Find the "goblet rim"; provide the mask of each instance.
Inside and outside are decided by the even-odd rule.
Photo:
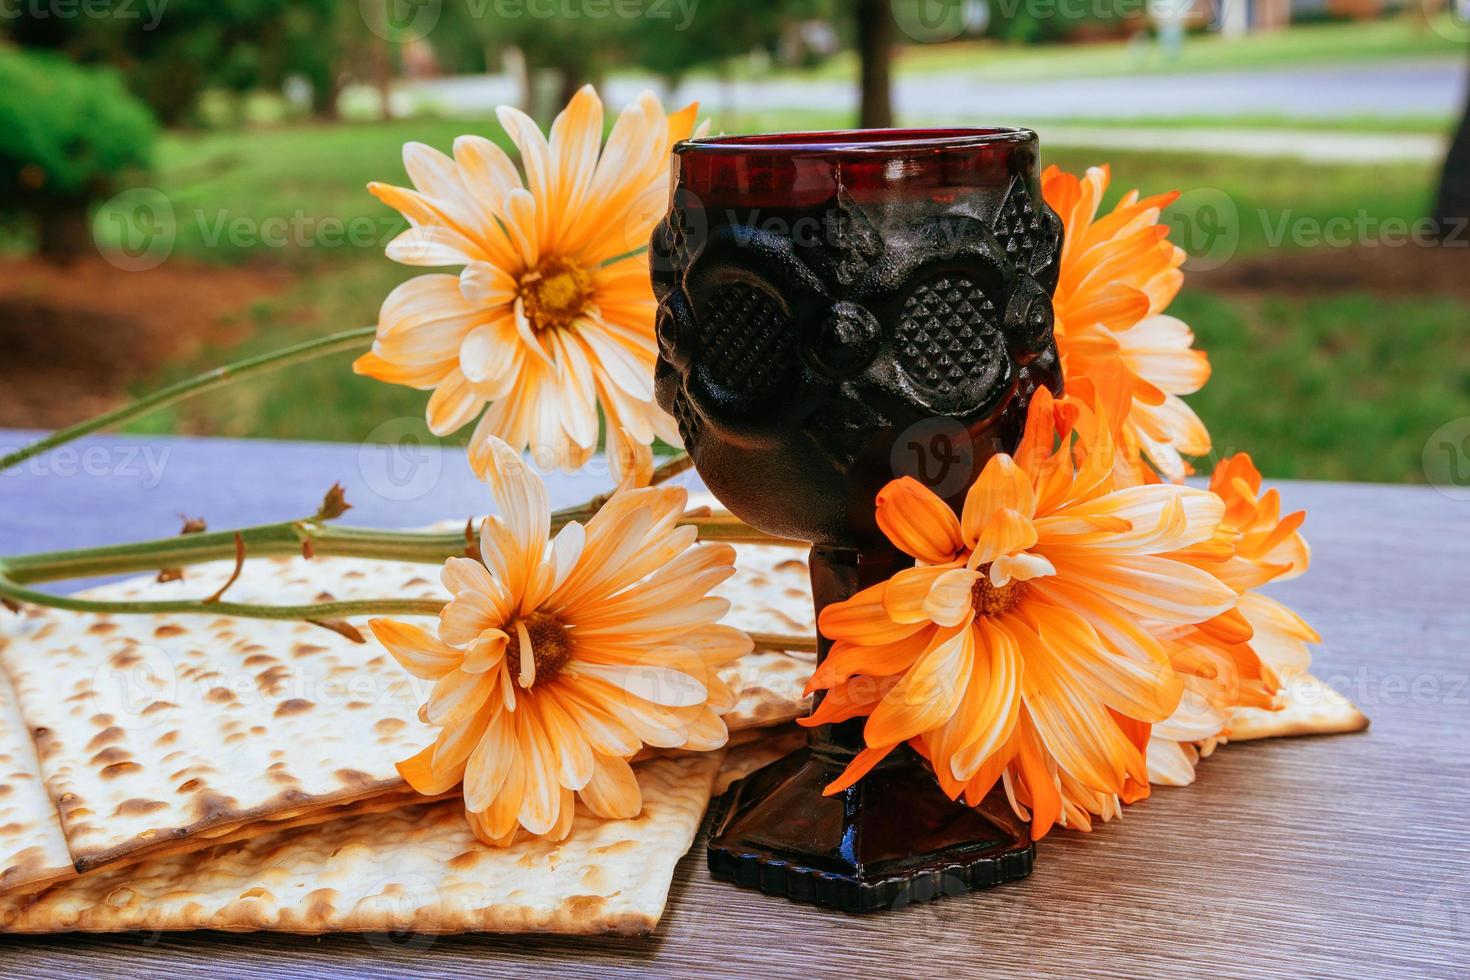
[[[899,154],[920,150],[946,150],[1026,144],[1037,140],[1034,130],[1022,127],[997,126],[993,127],[936,127],[821,130],[719,135],[693,138],[675,143],[675,154],[816,155],[881,156],[887,154]]]

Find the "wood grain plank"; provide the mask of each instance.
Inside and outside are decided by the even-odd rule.
[[[1034,877],[1001,890],[860,918],[813,910],[713,883],[703,868],[702,841],[679,867],[664,924],[647,940],[496,937],[423,938],[177,935],[0,939],[0,963],[6,976],[210,974],[263,976],[653,976],[982,975],[1462,976],[1470,962],[1470,661],[1470,508],[1427,488],[1281,483],[1287,508],[1308,507],[1306,532],[1315,549],[1312,574],[1274,590],[1325,634],[1315,670],[1368,711],[1374,726],[1362,735],[1230,745],[1204,763],[1194,788],[1164,790],[1088,836],[1057,832],[1042,843]],[[119,460],[128,449],[168,450],[161,479],[30,471],[0,478],[0,547],[9,552],[173,533],[179,511],[206,512],[215,527],[308,513],[332,479],[346,481],[356,523],[405,526],[469,514],[486,500],[455,452],[445,452],[423,493],[407,495],[363,463],[358,447],[207,440],[91,440]],[[548,476],[554,499],[568,504],[598,490],[597,480]]]

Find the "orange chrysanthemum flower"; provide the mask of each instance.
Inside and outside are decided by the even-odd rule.
[[[746,634],[718,623],[730,602],[707,592],[733,573],[734,549],[725,543],[695,547],[696,528],[677,525],[688,497],[680,488],[653,487],[616,493],[584,527],[571,522],[549,541],[550,513],[545,487],[507,443],[491,438],[489,480],[502,513],[483,522],[479,560],[450,558],[442,577],[453,597],[441,614],[437,637],[408,623],[379,619],[370,623],[376,636],[407,671],[435,684],[420,717],[443,730],[431,745],[398,766],[407,783],[423,795],[441,795],[461,783],[469,823],[480,840],[499,845],[510,844],[518,830],[563,840],[572,828],[576,797],[600,817],[629,818],[640,813],[642,798],[628,761],[645,745],[705,751],[722,747],[728,736],[720,715],[735,699],[715,670],[752,650]]]
[[[1172,715],[1182,688],[1164,648],[1138,621],[1195,625],[1231,609],[1237,594],[1206,571],[1168,555],[1215,538],[1226,508],[1220,498],[1208,491],[1167,484],[1110,489],[1111,466],[1086,463],[1111,457],[1107,426],[1094,426],[1080,452],[1072,446],[1074,407],[1056,404],[1044,388],[1033,397],[1025,434],[1016,454],[992,457],[968,494],[960,517],[921,484],[906,478],[889,483],[877,498],[877,520],[887,537],[919,564],[822,612],[818,625],[835,644],[809,686],[828,691],[807,725],[866,715],[865,748],[828,792],[836,792],[858,780],[899,743],[908,742],[929,759],[946,794],[978,803],[1000,779],[1037,839],[1056,823],[1086,829],[1092,815],[1116,814],[1119,800],[1146,795],[1146,727]]]
[[[1218,462],[1209,487],[1225,504],[1224,524],[1238,533],[1227,555],[1200,553],[1181,557],[1208,571],[1240,592],[1235,609],[1208,625],[1159,635],[1172,645],[1174,667],[1185,676],[1185,691],[1175,715],[1153,729],[1148,758],[1151,781],[1179,786],[1193,781],[1199,742],[1210,748],[1220,737],[1228,737],[1230,716],[1236,707],[1278,708],[1281,687],[1310,666],[1310,644],[1320,642],[1320,636],[1291,608],[1256,591],[1261,585],[1298,576],[1309,566],[1310,551],[1299,530],[1306,514],[1298,512],[1282,517],[1279,493],[1274,489],[1261,494],[1262,477],[1247,454],[1238,454]]]
[[[626,486],[630,470],[646,466],[654,436],[678,446],[677,428],[653,402],[654,312],[646,245],[667,200],[671,143],[692,135],[696,105],[669,116],[650,92],[620,114],[603,148],[603,107],[591,86],[579,91],[551,127],[549,141],[525,113],[501,106],[497,116],[520,151],[524,180],[504,151],[486,138],[465,135],[454,141],[453,158],[420,143],[406,144],[403,159],[414,190],[373,182],[368,190],[406,216],[412,227],[387,246],[388,257],[413,266],[463,266],[460,275],[428,274],[396,287],[382,305],[374,349],[354,363],[357,373],[434,392],[427,405],[428,426],[437,435],[450,434],[481,415],[470,442],[470,460],[482,477],[490,460],[489,439],[498,436],[519,451],[530,446],[539,464],[579,468],[597,448],[600,408],[606,420],[615,479]]]
[[[1135,190],[1128,193],[1110,213],[1097,215],[1111,176],[1107,167],[1090,168],[1081,180],[1052,166],[1042,176],[1044,198],[1062,219],[1065,235],[1054,304],[1056,341],[1068,382],[1090,375],[1100,362],[1117,357],[1125,366],[1132,407],[1125,422],[1124,440],[1137,444],[1165,477],[1176,482],[1192,471],[1182,456],[1201,456],[1211,451],[1210,435],[1198,417],[1179,396],[1196,392],[1209,377],[1210,369],[1205,353],[1192,349],[1193,333],[1181,320],[1163,313],[1182,285],[1185,252],[1167,240],[1168,228],[1159,224],[1161,212],[1178,194],[1140,198]]]

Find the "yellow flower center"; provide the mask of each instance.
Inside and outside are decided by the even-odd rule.
[[[589,273],[579,265],[560,259],[548,259],[521,279],[520,286],[524,309],[531,326],[539,331],[566,327],[584,312],[593,294],[593,285]]]
[[[535,675],[532,685],[553,680],[571,657],[571,640],[565,628],[554,616],[537,611],[523,620],[530,639],[534,657]],[[513,677],[519,678],[521,669],[519,629],[508,629],[509,640],[506,650],[506,661]]]
[[[1007,612],[1019,604],[1026,592],[1026,584],[1022,581],[1013,579],[1005,585],[998,587],[992,584],[989,576],[990,564],[986,563],[979,568],[980,576],[972,586],[971,595],[972,607],[977,615],[994,616]]]

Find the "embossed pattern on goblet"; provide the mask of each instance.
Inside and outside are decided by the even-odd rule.
[[[698,471],[715,495],[741,519],[769,533],[813,542],[812,573],[817,611],[889,576],[911,560],[895,551],[875,526],[874,501],[879,488],[898,475],[913,475],[955,505],[991,455],[1015,448],[1031,394],[1042,384],[1061,392],[1050,305],[1060,251],[1061,223],[1039,198],[1036,136],[1025,130],[945,130],[803,134],[690,141],[677,146],[678,178],[671,209],[652,237],[653,284],[659,302],[657,396],[674,417]],[[934,885],[935,867],[963,866],[964,888],[993,884],[1030,870],[1030,836],[1004,813],[985,816],[947,800],[907,748],[838,799],[819,794],[862,746],[860,720],[814,729],[809,748],[744,781],[709,853],[716,874],[795,898],[866,911]]]

